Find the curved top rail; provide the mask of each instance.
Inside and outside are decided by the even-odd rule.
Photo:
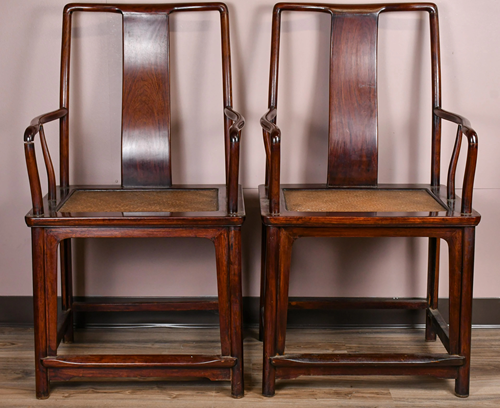
[[[288,10],[293,11],[320,11],[334,13],[354,13],[378,13],[386,11],[427,11],[431,13],[437,12],[437,6],[433,3],[390,3],[368,4],[335,4],[313,3],[277,3],[274,8],[275,13]]]
[[[211,11],[209,10],[219,11],[222,13],[227,13],[227,7],[224,3],[216,2],[211,2],[207,3],[182,3],[160,4],[106,4],[84,3],[71,3],[65,6],[64,10],[64,14],[70,14],[76,11],[96,12],[133,13],[149,13],[168,14],[174,11]]]

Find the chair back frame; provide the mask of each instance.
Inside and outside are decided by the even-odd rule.
[[[266,179],[271,213],[279,213],[280,153],[281,132],[276,125],[278,101],[278,85],[281,15],[285,11],[318,12],[331,14],[330,66],[329,85],[329,130],[327,187],[375,187],[378,182],[377,103],[377,83],[376,79],[378,23],[379,15],[384,12],[417,11],[428,12],[430,24],[432,99],[432,133],[431,186],[436,187],[440,184],[441,150],[441,119],[445,118],[458,124],[457,138],[448,173],[448,199],[454,200],[456,166],[462,135],[470,139],[466,166],[474,168],[476,159],[477,137],[465,120],[457,115],[447,114],[441,109],[441,74],[438,13],[435,5],[431,3],[400,3],[357,5],[337,5],[306,3],[277,3],[273,12],[268,110],[261,120],[267,157],[266,166]],[[464,199],[462,203],[462,212],[470,214],[471,208],[473,180],[468,177],[464,181]]]
[[[25,149],[34,215],[41,215],[44,211],[43,198],[34,146],[35,137],[39,132],[48,181],[48,198],[50,206],[56,203],[56,176],[44,134],[43,125],[56,119],[60,120],[60,194],[66,196],[69,190],[69,142],[70,69],[72,17],[75,12],[103,12],[120,13],[123,17],[123,77],[122,110],[122,174],[121,187],[126,188],[168,188],[172,186],[170,139],[171,120],[169,70],[169,15],[174,12],[193,11],[219,11],[221,24],[225,165],[225,180],[227,192],[227,214],[238,214],[239,145],[244,118],[232,108],[232,89],[228,10],[224,3],[123,4],[97,4],[76,3],[65,6],[63,14],[63,23],[60,84],[60,108],[32,120],[24,135]]]
[[[123,85],[122,108],[122,187],[168,187],[172,186],[170,139],[171,131],[169,35],[169,15],[175,12],[204,11],[220,11],[221,26],[222,65],[223,85],[223,108],[232,108],[231,68],[228,11],[223,3],[145,4],[141,5],[123,4],[70,4],[64,9],[61,69],[60,106],[69,110],[69,98],[72,15],[76,12],[102,12],[121,13],[123,21]],[[61,119],[60,146],[60,187],[69,187],[69,116]],[[225,137],[226,179],[229,165],[229,131],[232,121],[226,116],[224,122]]]

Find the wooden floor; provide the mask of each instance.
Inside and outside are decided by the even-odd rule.
[[[230,397],[229,383],[204,381],[80,381],[54,384],[49,400],[35,400],[34,386],[33,329],[0,327],[0,406],[5,407],[260,407],[493,407],[500,407],[500,329],[473,329],[471,395],[466,399],[457,398],[453,392],[453,381],[449,380],[421,377],[303,377],[293,380],[279,381],[275,398],[261,397],[262,344],[256,338],[256,329],[245,332],[245,397],[236,401]],[[119,353],[204,352],[218,352],[218,334],[216,329],[158,328],[129,328],[125,329],[91,329],[77,332],[75,344],[61,346],[61,353]],[[426,343],[423,339],[423,331],[411,329],[334,330],[330,329],[290,329],[287,341],[287,351],[331,351],[340,352],[354,350],[380,352],[388,351],[407,352],[443,352],[440,342]]]

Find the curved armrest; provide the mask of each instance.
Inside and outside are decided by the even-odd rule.
[[[229,131],[232,140],[233,138],[234,137],[238,137],[238,141],[241,134],[241,130],[242,130],[245,124],[245,120],[243,116],[242,115],[231,108],[227,106],[224,110],[225,116],[230,119],[233,123],[230,128]]]
[[[457,124],[457,125],[461,125],[470,128],[471,126],[469,120],[462,116],[442,109],[440,108],[435,108],[434,110],[434,114],[439,117],[441,118]]]
[[[65,117],[69,111],[65,107],[60,109],[41,115],[33,119],[30,124],[26,129],[24,133],[24,138],[25,154],[33,207],[33,211],[36,216],[43,212],[43,199],[40,182],[34,146],[35,135],[40,132],[40,137],[44,160],[47,172],[49,191],[49,200],[55,200],[55,187],[56,189],[55,175],[48,147],[43,128],[43,124]]]
[[[238,211],[238,190],[239,168],[240,141],[241,137],[241,131],[245,123],[244,117],[230,107],[225,107],[224,112],[226,117],[233,122],[229,129],[229,150],[227,182],[228,212],[230,214],[236,214]]]
[[[462,137],[464,134],[468,141],[468,146],[466,162],[466,166],[464,174],[463,187],[463,195],[462,199],[461,212],[469,215],[472,211],[472,203],[473,187],[477,160],[478,138],[476,133],[467,119],[461,116],[444,110],[440,108],[435,108],[434,113],[437,117],[458,124],[457,135],[448,173],[448,179],[447,186],[449,199],[455,199],[455,177]]]
[[[266,154],[266,184],[268,188],[269,206],[271,213],[279,213],[279,198],[280,176],[280,153],[281,131],[276,124],[277,108],[270,108],[267,113],[263,115],[260,121],[263,131]]]
[[[34,140],[34,138],[39,131],[40,127],[44,124],[63,117],[67,115],[68,111],[66,108],[60,108],[60,109],[38,116],[33,119],[30,123],[24,134],[24,139],[25,143],[32,143]]]
[[[270,134],[271,138],[276,137],[280,138],[281,132],[279,128],[275,123],[276,118],[277,114],[277,109],[275,108],[270,108],[261,118],[260,123],[264,131],[268,132]]]

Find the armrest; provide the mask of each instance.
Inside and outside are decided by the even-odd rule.
[[[275,108],[270,108],[261,118],[260,123],[263,129],[271,135],[271,137],[275,135],[280,136],[281,132],[279,128],[275,123],[275,121],[277,114],[277,109]]]
[[[230,119],[233,123],[229,130],[231,137],[231,142],[236,135],[238,139],[233,141],[239,141],[240,134],[242,130],[245,124],[245,120],[243,116],[231,108],[227,106],[224,110],[225,116]]]
[[[440,108],[435,108],[434,110],[434,114],[439,117],[441,118],[457,124],[457,125],[461,125],[470,128],[471,126],[469,120],[460,115],[447,111],[444,110]]]
[[[239,169],[240,142],[241,136],[241,131],[245,123],[243,116],[231,108],[227,106],[224,111],[226,117],[233,122],[229,129],[229,152],[228,165],[227,184],[228,208],[228,214],[234,214],[238,212],[238,191]]]
[[[461,145],[462,135],[466,137],[468,141],[468,146],[466,162],[466,166],[464,174],[461,212],[469,215],[472,211],[472,203],[473,187],[477,160],[478,138],[476,133],[467,119],[461,116],[444,110],[440,108],[434,108],[434,114],[440,118],[449,121],[458,125],[455,144],[448,172],[447,189],[448,199],[455,199],[455,177],[459,154]]]
[[[27,128],[24,133],[24,138],[25,154],[33,207],[33,211],[36,216],[43,212],[43,199],[40,182],[34,146],[35,134],[40,133],[40,138],[48,180],[49,192],[49,200],[55,200],[55,190],[56,184],[55,179],[55,175],[50,155],[43,128],[43,124],[65,117],[68,112],[66,108],[60,108],[60,109],[41,115],[33,119]]]
[[[263,115],[260,121],[263,131],[264,141],[266,153],[266,184],[268,188],[269,206],[271,213],[279,213],[279,198],[280,176],[280,153],[281,131],[276,124],[277,108],[270,108],[267,113]]]
[[[24,139],[25,143],[32,143],[34,140],[34,138],[39,131],[40,127],[44,124],[52,121],[66,116],[69,111],[65,108],[60,108],[60,109],[38,116],[31,121],[29,126],[26,130],[24,134]]]

